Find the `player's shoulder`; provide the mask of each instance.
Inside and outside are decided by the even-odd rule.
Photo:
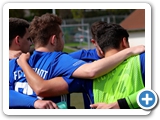
[[[61,60],[61,61],[65,59],[65,60],[72,57],[69,55],[67,54],[69,53],[61,52],[53,52],[49,54],[48,53],[48,57],[53,60],[53,59],[58,61]]]
[[[18,58],[14,59],[10,59],[9,61],[9,64],[13,64],[16,63],[17,59]]]
[[[47,53],[43,56],[45,56],[56,57],[54,58],[66,55],[69,55],[67,53],[63,52],[50,52],[48,53]]]
[[[144,52],[140,54],[140,61],[143,62],[145,61],[145,52]]]
[[[144,52],[140,54],[140,59],[145,59],[145,52]]]
[[[139,56],[141,58],[145,57],[145,52],[143,52],[137,55],[131,57],[138,57]]]
[[[145,56],[145,52],[143,52],[139,55],[141,56]]]

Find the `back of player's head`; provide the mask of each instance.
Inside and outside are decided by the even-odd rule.
[[[96,21],[98,22],[94,22],[91,26],[91,31],[92,39],[96,40],[96,37],[98,29],[102,29],[100,28],[105,24],[107,24],[107,22],[101,21]]]
[[[10,18],[9,19],[9,46],[11,46],[13,40],[17,35],[21,37],[21,38],[25,35],[26,31],[26,28],[29,28],[29,22],[26,21],[26,20],[18,18],[14,18],[12,17]]]
[[[125,36],[126,39],[128,43],[128,39],[129,35],[126,29],[125,29],[118,24],[109,23],[111,24],[104,23],[97,31],[97,35],[96,37],[98,45],[99,45],[103,52],[105,52],[110,49],[114,48],[115,49],[119,49],[121,41],[122,41]]]
[[[36,46],[46,46],[48,43],[49,38],[53,35],[56,35],[56,39],[57,38],[59,37],[59,33],[61,32],[60,26],[62,22],[62,20],[57,16],[53,14],[47,13],[39,17],[37,16],[36,15],[30,24],[29,30],[31,38],[32,38],[33,42]]]

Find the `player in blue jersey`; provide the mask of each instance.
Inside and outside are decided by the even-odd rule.
[[[33,51],[33,47],[31,47],[32,43],[30,37],[28,29],[29,27],[29,22],[23,19],[11,17],[9,19],[9,60],[19,57],[20,54],[23,53],[31,52]],[[47,108],[51,106],[55,106],[53,107],[57,108],[56,104],[51,101],[47,100],[39,100],[36,98],[28,96],[26,96],[22,94],[22,96],[25,98],[22,100],[26,100],[33,103],[34,108]],[[14,100],[19,99],[18,93],[19,95],[19,93],[13,90],[9,90],[9,96],[11,100],[12,101],[16,101]],[[24,108],[24,106],[19,106],[15,108]],[[26,103],[28,103],[27,101]],[[16,105],[16,102],[15,103]]]
[[[28,31],[29,25],[29,24],[26,20],[18,18],[9,18],[9,49],[10,47],[9,54],[9,59],[12,59],[17,57],[22,53],[24,52],[25,53],[29,51],[30,51],[31,41],[30,36]],[[34,97],[30,97],[30,96],[19,93],[13,90],[9,90],[9,95],[10,101],[11,103],[10,108],[42,108],[46,108],[54,106],[56,108],[55,104],[53,102],[45,100],[39,100],[39,99]],[[22,104],[24,103],[29,106],[27,106],[27,107]],[[22,102],[20,102],[16,100],[22,100]],[[12,101],[16,101],[18,102],[12,102]],[[25,100],[27,102],[24,102]],[[22,97],[19,97],[20,96]],[[30,103],[32,104],[29,104]]]
[[[129,52],[133,49],[129,49],[125,50],[126,54],[123,56],[120,55],[125,51],[117,53],[116,55],[106,59],[105,58],[101,60],[91,63],[87,63],[81,60],[75,59],[61,52],[54,52],[57,51],[62,51],[63,47],[62,32],[60,28],[61,20],[56,16],[52,14],[46,14],[40,17],[35,17],[35,19],[31,22],[30,29],[31,36],[34,42],[36,51],[35,50],[33,54],[29,60],[29,63],[36,73],[45,79],[49,79],[58,76],[65,76],[64,78],[69,85],[72,81],[73,80],[68,80],[71,76],[75,77],[86,78],[92,79],[102,75],[113,69],[116,66],[123,60],[128,56],[128,57],[133,54],[133,50],[132,52]],[[17,64],[16,60],[11,60],[10,63],[10,89],[33,97],[37,97],[37,96],[30,88],[27,82],[24,74],[22,70]],[[65,100],[66,101],[67,100],[65,96],[60,96],[62,97],[54,97],[53,101],[57,103],[57,102]],[[136,49],[135,52],[137,53],[141,52],[145,49],[143,47],[139,47],[138,52]],[[111,60],[116,58],[120,58],[116,62]],[[62,93],[60,92],[57,94],[64,94],[64,90]],[[112,63],[111,62],[113,63],[108,65],[108,63]],[[67,63],[66,61],[67,58]],[[55,94],[56,96],[56,91]]]
[[[79,59],[82,59],[86,61],[91,61],[99,59],[101,57],[97,56],[100,54],[97,55],[98,51],[97,53],[96,50],[90,50],[88,51],[82,50],[79,51],[74,53],[71,53],[70,55]],[[77,81],[75,82],[73,81],[72,84],[69,85],[69,89],[70,92],[74,92],[77,90],[74,90],[80,88],[81,90],[81,92],[84,88],[84,86],[78,87],[80,83],[81,84],[82,84],[81,81],[82,83],[81,79],[78,83]],[[53,83],[55,82],[53,82],[55,80],[49,81],[47,82],[49,83],[51,87],[50,90],[47,91],[51,91],[47,93],[45,90],[47,89],[44,90],[44,93],[42,92],[38,92],[40,93],[36,92],[36,93],[44,97],[49,96],[47,95],[52,94],[52,96],[54,92],[53,87],[54,89],[53,85],[54,87]],[[40,83],[40,85],[37,81],[36,83],[36,79],[37,79],[39,78],[34,79],[36,78],[30,78],[32,79],[32,83],[28,83],[31,84],[33,84],[35,82],[33,89],[36,91],[39,91],[38,88],[39,87],[40,87],[39,89],[42,89],[43,91],[43,87],[41,87],[41,86],[45,85],[45,81],[43,85]],[[34,76],[34,74],[33,74],[28,77],[33,76]],[[74,84],[73,83],[76,83],[77,85],[77,86]],[[70,89],[71,87],[72,89],[71,91]],[[96,49],[99,50],[99,49],[100,48]],[[48,94],[44,95],[46,93]],[[92,41],[95,42],[97,41]],[[58,84],[59,85],[62,83]],[[84,92],[86,91],[85,89]],[[101,52],[100,50],[99,52]],[[42,80],[41,82],[43,82]],[[93,57],[94,56],[96,57]],[[27,74],[26,75],[27,77]],[[31,86],[32,88],[32,85]]]

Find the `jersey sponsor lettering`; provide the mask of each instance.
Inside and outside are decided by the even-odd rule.
[[[17,80],[23,78],[21,77],[25,77],[25,75],[23,71],[21,70],[18,70],[14,71],[14,80]],[[33,68],[34,71],[40,76],[44,79],[46,76],[48,72],[48,71],[41,69],[37,68]]]

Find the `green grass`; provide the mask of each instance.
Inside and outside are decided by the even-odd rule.
[[[76,51],[68,48],[66,48],[64,47],[63,52],[65,52],[70,53]]]
[[[70,102],[71,106],[75,106],[77,110],[78,109],[84,109],[84,106],[83,97],[82,93],[72,93],[71,95]]]
[[[79,42],[74,42],[72,43],[65,43],[65,46],[73,47],[78,46],[81,44]],[[88,44],[86,42],[82,42],[81,45],[83,46],[87,46]]]

